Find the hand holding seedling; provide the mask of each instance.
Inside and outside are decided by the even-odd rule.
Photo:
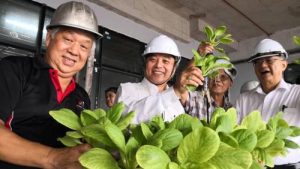
[[[230,60],[229,57],[224,54],[225,50],[221,48],[217,45],[222,44],[229,44],[235,41],[232,39],[231,34],[225,34],[225,33],[227,29],[225,26],[221,26],[214,29],[209,26],[205,26],[204,31],[206,38],[204,41],[200,42],[200,47],[199,45],[198,51],[194,50],[192,50],[192,51],[194,55],[193,61],[193,65],[201,69],[203,77],[207,77],[212,78],[216,76],[218,72],[219,69],[227,68],[228,69],[232,68],[232,64],[217,63],[215,62],[219,59],[223,59]],[[187,89],[190,91],[195,91],[197,87],[198,86],[191,85],[187,85]],[[221,53],[223,55],[217,56],[216,56],[212,53],[213,49],[214,49]]]

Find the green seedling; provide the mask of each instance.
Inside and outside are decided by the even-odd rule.
[[[226,34],[226,32],[227,28],[225,26],[221,26],[215,29],[209,26],[205,26],[203,32],[205,33],[206,37],[205,41],[202,41],[201,44],[206,44],[215,47],[213,48],[223,54],[220,56],[216,56],[212,54],[209,54],[206,56],[203,54],[198,53],[196,50],[192,50],[194,57],[194,65],[200,68],[204,77],[214,78],[217,74],[218,76],[218,70],[221,69],[229,69],[233,67],[233,66],[230,62],[226,63],[217,63],[218,58],[219,59],[224,59],[230,61],[230,58],[224,54],[225,50],[221,48],[217,45],[224,44],[229,44],[235,41],[232,38],[231,34]],[[189,85],[188,84],[187,89],[190,91],[195,91],[197,87]]]
[[[180,115],[170,122],[165,122],[161,116],[156,116],[147,122],[135,125],[129,124],[135,113],[132,112],[124,116],[119,115],[123,112],[124,107],[124,103],[118,103],[114,107],[107,111],[102,109],[90,110],[83,110],[79,116],[67,109],[63,109],[55,111],[50,111],[50,115],[57,121],[70,129],[63,138],[57,139],[69,148],[86,142],[91,144],[92,148],[80,156],[79,160],[82,166],[87,169],[194,169],[198,168],[213,169],[263,169],[265,166],[274,167],[273,158],[279,155],[285,154],[288,148],[298,148],[299,146],[287,138],[300,135],[300,127],[290,126],[282,119],[282,113],[279,113],[266,123],[262,121],[260,112],[256,111],[252,112],[242,120],[241,124],[237,124],[237,111],[233,108],[226,110],[220,108],[216,109],[209,124],[204,120],[200,120],[187,114]]]

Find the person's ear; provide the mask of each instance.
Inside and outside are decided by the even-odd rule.
[[[230,78],[230,81],[229,88],[231,88],[233,84],[233,82]]]
[[[283,60],[282,63],[282,67],[284,72],[285,71],[288,65],[288,61],[287,60]]]
[[[49,45],[52,37],[51,38],[51,33],[52,32],[48,31],[46,36],[46,40],[45,42],[47,49]]]

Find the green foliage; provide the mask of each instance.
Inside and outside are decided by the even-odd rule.
[[[71,147],[86,142],[92,145],[93,148],[81,155],[79,159],[82,166],[88,169],[197,169],[201,168],[210,169],[226,169],[230,168],[239,169],[261,169],[265,166],[274,167],[273,157],[286,154],[287,148],[300,148],[296,143],[287,138],[300,135],[300,127],[290,126],[282,119],[282,112],[280,112],[266,123],[262,121],[260,112],[254,111],[244,118],[239,126],[237,122],[237,111],[233,108],[226,111],[221,108],[215,110],[209,124],[205,122],[186,114],[178,116],[170,122],[164,122],[162,116],[156,116],[149,121],[138,125],[131,125],[130,122],[135,113],[131,112],[124,116],[120,116],[124,108],[124,103],[117,103],[114,107],[107,111],[100,109],[82,111],[79,117],[71,110],[63,109],[56,111],[51,111],[50,114],[55,120],[71,129],[63,138],[57,138],[66,146]],[[114,158],[116,153],[118,158]],[[112,114],[116,111],[116,115]]]
[[[205,40],[200,43],[203,45],[211,45],[219,52],[223,54],[220,56],[216,56],[210,53],[207,57],[203,54],[198,53],[196,50],[192,50],[194,57],[194,65],[200,68],[204,77],[208,77],[212,78],[216,76],[218,74],[218,70],[221,69],[225,69],[223,68],[229,69],[233,67],[233,66],[230,62],[228,63],[217,63],[216,61],[219,59],[224,59],[230,61],[229,57],[225,55],[225,50],[221,48],[217,45],[224,44],[229,44],[234,42],[234,41],[231,34],[226,34],[227,28],[224,26],[220,26],[215,29],[207,25],[207,26],[204,27],[204,32],[206,36]],[[196,87],[189,85],[188,84],[187,89],[190,91],[195,91]]]
[[[296,36],[293,36],[293,41],[296,45],[300,46],[300,37]],[[295,59],[293,62],[293,63],[300,64],[300,59]]]

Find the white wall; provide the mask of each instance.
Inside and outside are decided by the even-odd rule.
[[[97,16],[98,20],[98,24],[109,29],[113,30],[117,32],[133,38],[145,43],[149,42],[152,38],[160,34],[160,33],[145,26],[135,22],[129,19],[115,13],[93,3],[87,1],[83,1],[83,2],[91,7],[94,11]],[[193,48],[197,50],[198,42],[194,40],[192,40],[188,43],[184,43],[180,41],[175,40],[183,57],[190,58],[192,57],[192,53],[191,51]],[[57,8],[61,3],[67,2],[70,0],[34,0],[40,3],[43,3],[53,8]]]

